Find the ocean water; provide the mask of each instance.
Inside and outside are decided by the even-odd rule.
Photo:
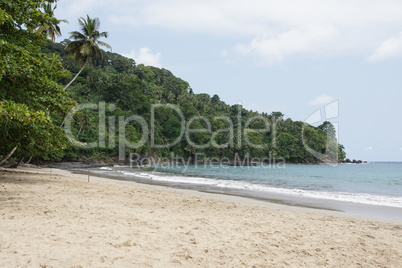
[[[302,205],[349,211],[354,211],[350,208],[373,206],[379,208],[393,208],[391,217],[402,218],[402,163],[376,162],[364,164],[341,164],[336,166],[324,165],[297,165],[293,164],[267,165],[252,167],[237,167],[213,165],[187,165],[167,164],[154,167],[131,168],[126,166],[106,167],[91,171],[100,174],[115,178],[140,182],[218,193],[239,195],[249,197],[298,205]],[[349,206],[335,206],[343,203]]]

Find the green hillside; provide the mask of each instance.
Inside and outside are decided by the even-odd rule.
[[[100,23],[99,18],[80,18],[81,32],[71,32],[71,38],[61,43],[52,43],[61,34],[59,24],[64,21],[54,17],[55,1],[29,0],[16,2],[0,1],[0,166],[8,162],[26,162],[32,159],[38,161],[64,161],[85,159],[114,160],[126,161],[132,153],[145,157],[183,159],[192,161],[196,159],[210,159],[210,161],[250,159],[255,158],[261,161],[270,161],[276,159],[299,163],[334,162],[345,158],[343,146],[338,146],[334,126],[327,121],[316,128],[299,121],[286,120],[281,112],[275,111],[269,114],[250,111],[237,104],[229,106],[216,94],[212,96],[192,89],[189,83],[173,75],[169,70],[143,65],[115,53],[102,51],[99,47],[111,48],[108,44],[98,39],[107,37],[108,33],[98,31]]]
[[[306,163],[317,162],[316,158],[308,152],[303,144],[303,137],[306,144],[316,152],[326,154],[327,160],[344,159],[343,146],[337,146],[332,125],[328,122],[318,127],[306,126],[301,121],[284,120],[282,112],[260,113],[247,110],[236,104],[232,105],[227,104],[216,94],[212,96],[204,93],[194,92],[189,83],[175,76],[168,70],[144,65],[115,53],[103,52],[103,60],[95,65],[88,64],[78,78],[67,90],[73,100],[80,104],[91,103],[97,105],[98,109],[82,109],[74,114],[72,122],[72,133],[74,139],[85,144],[98,143],[95,148],[84,149],[70,146],[66,149],[52,152],[44,157],[52,160],[73,159],[82,156],[102,158],[109,156],[122,156],[121,143],[125,141],[124,158],[133,152],[138,154],[162,157],[169,157],[196,158],[225,158],[246,157],[263,159],[268,158],[283,158],[289,162],[301,162]],[[73,74],[77,73],[81,66],[75,65],[73,59],[68,57],[65,44],[51,43],[43,51],[47,53],[57,52],[61,55],[63,66]],[[105,109],[105,136],[99,140],[99,109],[103,102]],[[131,116],[137,116],[143,119],[142,123],[137,120],[125,122]],[[59,79],[59,84],[66,85],[70,78]],[[332,130],[332,137],[327,145],[327,137]],[[64,120],[55,115],[57,124]],[[124,124],[124,129],[118,127]],[[123,138],[120,132],[125,132]]]

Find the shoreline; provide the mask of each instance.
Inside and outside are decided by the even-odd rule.
[[[322,210],[335,211],[345,213],[355,214],[362,217],[375,217],[399,221],[402,221],[402,208],[369,204],[358,203],[349,201],[344,201],[320,198],[316,198],[278,193],[269,193],[268,197],[266,193],[244,189],[221,188],[211,187],[206,187],[205,185],[193,184],[174,183],[162,181],[157,181],[145,179],[137,176],[133,176],[129,178],[123,176],[100,173],[100,170],[91,170],[92,175],[102,178],[106,178],[110,180],[131,182],[143,185],[157,186],[166,187],[174,189],[185,190],[209,194],[224,195],[241,198],[249,199],[272,204],[277,204],[286,206],[306,208],[318,210]],[[88,170],[80,169],[65,169],[73,173],[79,173],[86,174]],[[141,173],[147,173],[147,171],[141,171]]]
[[[367,217],[341,212],[295,207],[226,195],[206,193],[106,179],[91,175],[89,184],[87,175],[73,174],[66,170],[44,169],[24,169],[10,170],[0,169],[0,227],[2,231],[0,238],[0,267],[28,266],[77,267],[104,267],[151,266],[185,267],[192,266],[280,266],[330,267],[349,266],[392,266],[397,267],[402,265],[402,222],[375,217]]]
[[[360,220],[402,225],[402,209],[399,208],[364,204],[342,201],[337,201],[304,197],[277,194],[273,194],[272,198],[244,195],[240,191],[236,193],[228,191],[224,192],[200,189],[196,187],[189,187],[165,184],[161,181],[155,182],[146,181],[140,177],[133,177],[137,180],[132,180],[121,177],[96,173],[90,170],[92,168],[100,168],[96,166],[86,170],[78,168],[74,169],[46,168],[37,169],[35,168],[21,168],[16,170],[37,171],[39,170],[65,176],[73,176],[83,180],[87,179],[89,169],[90,175],[91,180],[103,181],[113,183],[119,183],[141,187],[148,187],[152,189],[182,193],[189,195],[236,203],[240,205],[244,205],[304,212],[322,215],[326,215]],[[390,213],[377,213],[384,209],[391,212],[401,212],[400,217],[384,216]],[[373,209],[377,212],[373,214]],[[340,209],[345,207],[347,210]]]

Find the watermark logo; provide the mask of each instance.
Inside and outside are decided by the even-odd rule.
[[[280,169],[285,168],[286,162],[285,158],[272,157],[270,152],[267,157],[261,158],[253,158],[247,153],[242,157],[236,152],[232,160],[226,157],[222,158],[206,158],[204,153],[195,153],[193,157],[185,158],[178,156],[173,153],[171,153],[170,157],[165,157],[154,159],[142,156],[137,153],[130,153],[129,158],[129,166],[132,167],[147,166],[153,168],[155,172],[158,168],[167,169],[182,168],[182,172],[186,171],[191,164],[195,168],[206,168],[217,169],[221,168],[226,169],[230,167],[248,168],[253,169],[257,168],[268,169]]]
[[[276,122],[269,123],[267,118],[257,115],[250,118],[243,124],[241,112],[242,106],[238,105],[236,128],[234,127],[235,123],[229,116],[218,116],[213,118],[211,122],[220,121],[225,122],[226,126],[212,132],[212,125],[209,118],[202,116],[195,116],[191,118],[186,122],[184,115],[178,106],[170,104],[156,104],[151,105],[150,126],[145,119],[137,115],[133,115],[126,118],[123,116],[108,116],[108,121],[109,129],[108,133],[109,139],[109,148],[114,148],[116,137],[116,118],[118,122],[118,135],[119,156],[120,160],[125,160],[125,148],[137,149],[141,147],[148,141],[150,142],[150,147],[159,149],[170,148],[176,145],[184,139],[192,147],[196,149],[204,149],[208,147],[221,148],[232,147],[241,148],[243,143],[252,148],[266,148],[269,144],[257,144],[252,142],[249,136],[249,132],[255,132],[264,134],[277,133],[271,130],[271,125],[275,127]],[[106,148],[106,112],[113,112],[117,108],[112,104],[107,106],[104,102],[97,104],[79,104],[69,111],[64,122],[64,128],[68,139],[74,146],[85,149],[98,147],[102,148]],[[98,125],[99,129],[98,141],[86,143],[81,142],[74,137],[72,130],[72,123],[75,113],[85,109],[97,110],[99,119]],[[155,140],[155,111],[161,107],[171,110],[177,114],[180,120],[180,132],[176,139],[170,143],[166,144],[157,144]],[[127,140],[126,135],[126,131],[127,125],[131,122],[135,122],[141,126],[141,139],[135,143]],[[210,135],[209,142],[202,144],[197,144],[190,136],[194,133],[206,133]],[[218,143],[217,136],[222,133],[226,133],[228,138],[226,143]],[[256,129],[251,128],[251,124],[258,120],[265,127]],[[193,128],[193,123],[196,121],[204,123],[206,127],[202,128]]]
[[[201,158],[205,163],[221,166],[225,165],[246,166],[253,166],[268,163],[269,165],[286,162],[284,158],[276,154],[278,125],[283,120],[281,116],[277,117],[274,112],[271,116],[254,115],[244,120],[242,116],[243,109],[241,103],[237,103],[237,111],[233,110],[231,116],[218,116],[211,118],[203,116],[194,116],[186,119],[183,113],[178,106],[171,104],[151,104],[150,118],[145,119],[139,115],[123,116],[115,116],[116,105],[102,102],[97,104],[80,104],[70,110],[64,121],[64,128],[68,139],[76,147],[85,149],[92,148],[118,148],[119,160],[124,161],[127,155],[130,155],[130,163],[139,162],[144,165],[143,160],[132,161],[133,157],[139,155],[131,153],[145,145],[152,149],[169,149],[184,141],[188,144],[187,148],[191,148],[193,159],[176,161],[171,159],[163,162],[175,161],[175,163],[183,163],[191,161],[196,165]],[[327,120],[336,119],[339,115],[339,102],[335,101],[312,113],[305,121],[302,128],[302,144],[309,153],[324,163],[336,164],[338,159],[338,130],[338,123],[331,123]],[[87,142],[81,142],[74,135],[72,129],[72,123],[76,114],[85,110],[91,110],[96,111],[98,119],[97,126],[98,132],[97,141]],[[157,114],[160,108],[176,116],[179,130],[174,139],[166,143],[158,143],[156,135]],[[311,125],[322,123],[322,129],[327,133],[325,150],[314,148],[311,144]],[[207,148],[222,149],[232,147],[234,158],[230,160],[226,158],[220,159],[210,159],[197,152]],[[243,154],[241,159],[238,152],[243,146],[252,149],[262,149],[273,150],[265,158],[251,159],[249,153]],[[126,137],[128,126],[135,124],[138,131],[135,141]],[[204,135],[209,140],[201,142],[193,137],[197,135]],[[263,142],[262,137],[269,136],[269,142]],[[223,141],[221,136],[225,137]]]
[[[328,104],[321,109],[318,109],[309,116],[307,118],[304,122],[302,129],[302,140],[304,148],[317,159],[324,163],[334,166],[338,165],[338,142],[339,124],[336,120],[339,116],[339,101],[337,100]],[[326,133],[326,147],[324,152],[316,150],[310,147],[309,142],[310,138],[308,136],[308,128],[312,125],[316,125],[319,124]]]

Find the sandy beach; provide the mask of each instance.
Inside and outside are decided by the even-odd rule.
[[[14,170],[0,169],[0,267],[289,267],[402,267],[402,223],[398,221],[387,221],[376,219],[360,219],[349,214],[282,206],[267,203],[261,204],[228,196],[222,197],[186,191],[108,180],[91,176],[90,183],[86,175],[71,174],[67,171],[42,169]]]

